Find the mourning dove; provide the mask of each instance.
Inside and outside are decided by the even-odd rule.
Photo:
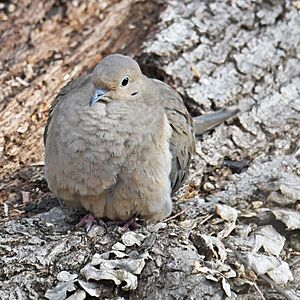
[[[188,174],[191,158],[195,151],[193,120],[187,110],[180,95],[169,86],[161,81],[144,76],[137,62],[128,56],[116,54],[105,57],[95,68],[92,74],[78,78],[64,87],[52,104],[44,135],[45,149],[45,176],[51,191],[68,205],[78,209],[88,211],[98,218],[126,221],[136,214],[145,220],[157,221],[168,217],[172,210],[171,195],[182,185]],[[208,118],[211,122],[210,127],[224,119],[224,115]],[[202,131],[204,125],[198,120]]]

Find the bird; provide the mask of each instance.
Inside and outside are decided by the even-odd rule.
[[[92,73],[80,77],[68,83],[59,93],[51,105],[44,133],[45,157],[45,176],[49,189],[68,206],[87,213],[88,221],[94,218],[125,222],[137,216],[145,221],[160,221],[170,216],[172,209],[172,196],[182,186],[188,175],[190,163],[195,151],[195,127],[201,133],[235,114],[236,110],[223,111],[219,114],[193,120],[186,107],[181,96],[171,87],[162,81],[148,77],[143,74],[137,61],[128,56],[120,54],[112,54],[107,56],[97,64]]]

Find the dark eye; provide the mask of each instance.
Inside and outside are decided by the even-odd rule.
[[[126,87],[129,82],[129,78],[130,77],[126,76],[122,79],[121,83],[122,84],[120,85],[124,87],[125,85]]]

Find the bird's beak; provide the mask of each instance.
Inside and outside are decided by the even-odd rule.
[[[94,94],[90,100],[90,107],[94,105],[97,101],[101,100],[101,99],[108,91],[104,89],[98,88],[97,87]]]

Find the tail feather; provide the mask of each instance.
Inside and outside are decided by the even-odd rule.
[[[194,122],[194,126],[195,132],[196,135],[200,135],[209,130],[222,123],[226,120],[234,116],[240,112],[240,110],[237,106],[233,106],[231,107],[223,108],[217,111],[203,115],[199,116],[193,118]]]

